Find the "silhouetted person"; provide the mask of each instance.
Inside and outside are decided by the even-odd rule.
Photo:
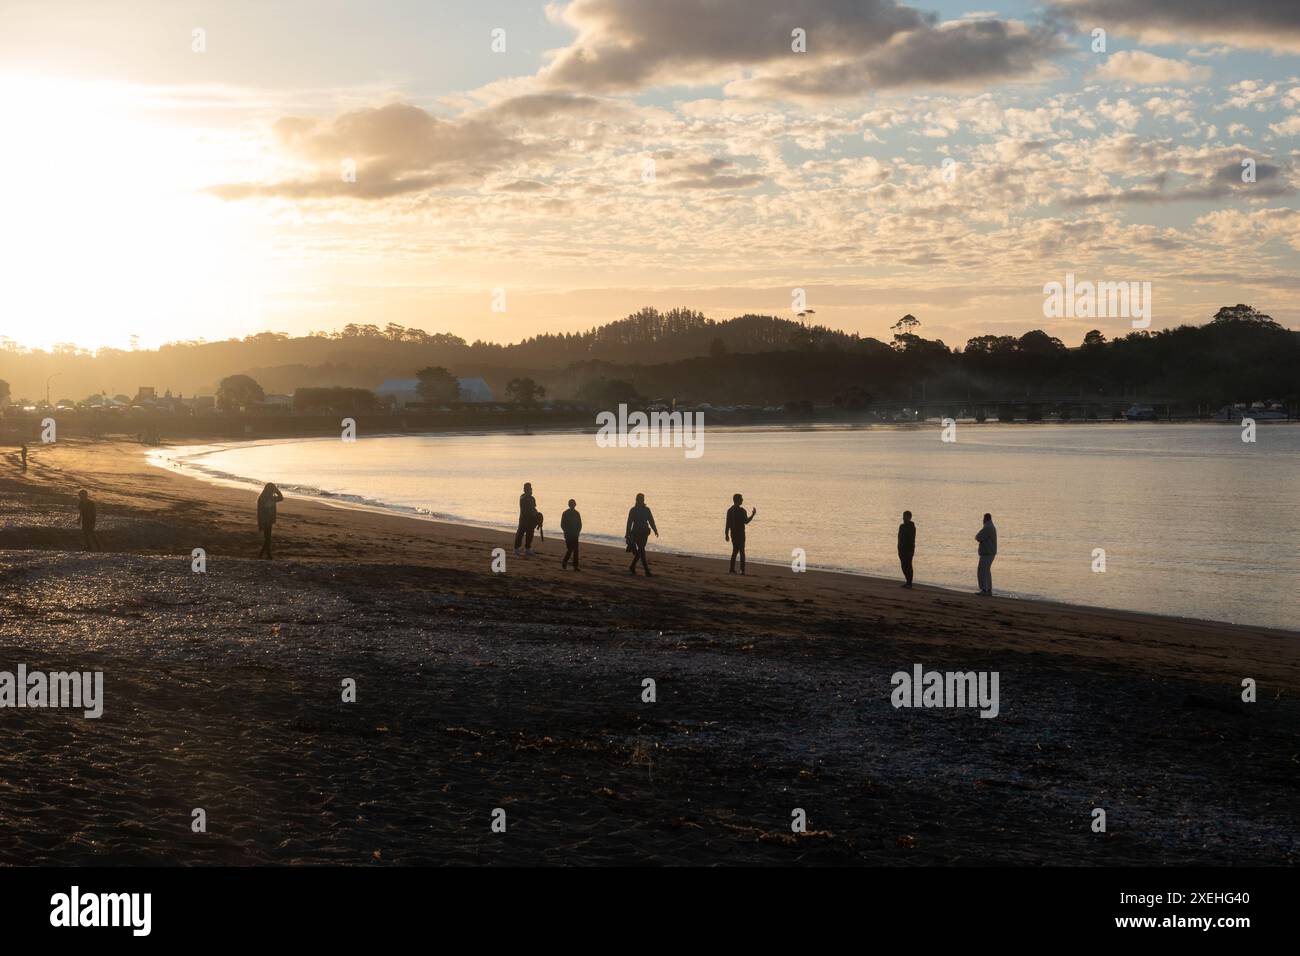
[[[636,575],[636,564],[639,559],[647,577],[652,575],[646,562],[646,545],[651,530],[657,538],[659,534],[652,513],[644,501],[644,494],[637,493],[635,505],[629,511],[627,522],[626,538],[629,551],[633,552],[633,559],[628,572]]]
[[[916,527],[912,520],[912,513],[908,511],[903,511],[903,523],[899,525],[897,545],[901,567],[905,577],[905,582],[902,586],[910,589],[913,585],[913,558],[915,550]]]
[[[25,443],[22,443],[21,448],[21,455],[22,469],[26,472],[28,465],[28,449]]]
[[[732,544],[732,550],[729,573],[735,573],[737,556],[740,561],[740,574],[745,574],[745,557],[746,525],[756,516],[756,508],[752,509],[750,515],[746,516],[743,506],[743,496],[738,493],[733,496],[733,506],[726,512],[726,526],[724,534],[724,540],[730,540]]]
[[[259,496],[257,506],[257,514],[258,526],[263,535],[263,543],[259,556],[268,560],[272,558],[271,548],[272,534],[277,515],[277,503],[285,499],[275,484],[267,483]]]
[[[990,514],[986,513],[983,517],[983,526],[976,536],[976,540],[979,544],[979,562],[977,574],[980,594],[986,596],[992,596],[991,566],[997,553],[997,531]]]
[[[79,509],[80,523],[85,549],[91,551],[97,551],[101,550],[100,544],[96,532],[97,511],[95,502],[90,498],[87,491],[83,489],[79,493]]]
[[[565,540],[566,549],[562,564],[562,569],[566,568],[571,556],[575,572],[580,570],[579,561],[579,538],[582,526],[581,514],[576,509],[576,501],[571,498],[568,502],[568,508],[562,515],[560,523],[562,532]]]
[[[531,483],[525,483],[519,501],[520,510],[517,530],[515,538],[514,549],[516,555],[521,554],[521,543],[524,547],[526,555],[531,555],[533,539],[536,527],[536,501],[532,493]]]

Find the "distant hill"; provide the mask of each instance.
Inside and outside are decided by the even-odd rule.
[[[334,385],[373,388],[388,377],[411,377],[417,368],[441,364],[461,375],[481,375],[496,387],[514,374],[530,374],[586,361],[626,364],[666,363],[721,352],[738,353],[789,350],[803,336],[817,335],[819,341],[852,347],[861,341],[857,335],[817,327],[811,331],[797,321],[762,315],[745,315],[721,322],[684,308],[663,313],[649,308],[586,332],[539,335],[508,346],[398,326],[349,325],[339,332],[298,337],[268,331],[239,340],[170,343],[150,352],[103,349],[91,354],[66,348],[54,352],[13,350],[0,351],[0,378],[10,383],[14,398],[44,399],[46,378],[57,373],[50,398],[81,400],[94,393],[135,395],[139,386],[153,386],[159,394],[213,394],[221,378],[234,374],[251,374],[268,393],[291,392],[298,387]]]
[[[772,316],[750,314],[719,322],[684,308],[662,313],[649,308],[584,333],[541,335],[507,346],[405,328],[350,325],[338,332],[292,338],[282,333],[262,333],[238,341],[172,343],[153,351],[0,350],[0,394],[8,381],[14,398],[43,400],[47,379],[52,375],[50,398],[78,401],[96,393],[133,397],[141,386],[188,397],[213,394],[222,378],[239,373],[252,376],[268,394],[291,393],[301,387],[374,388],[388,378],[411,378],[420,367],[443,366],[458,377],[482,377],[500,398],[511,378],[528,376],[546,388],[548,398],[610,401],[619,394],[731,404],[777,404],[809,401],[858,406],[870,400],[899,401],[1047,396],[1075,399],[1143,396],[1205,404],[1300,397],[1300,337],[1248,305],[1224,306],[1206,325],[1130,332],[1112,341],[1095,329],[1075,348],[1038,328],[1019,336],[976,335],[959,350],[921,336],[915,318],[904,316],[891,343]]]

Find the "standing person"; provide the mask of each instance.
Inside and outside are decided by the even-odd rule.
[[[740,560],[740,574],[745,575],[745,557],[746,525],[756,516],[756,508],[752,509],[748,518],[742,505],[743,497],[738,493],[733,495],[733,506],[726,512],[726,523],[723,541],[730,540],[732,544],[729,573],[735,573],[737,555]]]
[[[571,555],[574,569],[579,572],[579,537],[582,526],[581,514],[576,509],[576,502],[573,498],[568,500],[568,508],[562,515],[560,524],[565,541],[566,549],[562,564],[562,569],[566,568]]]
[[[916,532],[916,527],[912,520],[912,513],[908,511],[903,511],[903,523],[899,525],[897,543],[898,553],[902,570],[905,577],[905,582],[902,587],[910,589],[913,585],[913,558],[915,550]]]
[[[22,469],[26,472],[28,465],[28,449],[26,444],[22,442],[21,449],[21,455]]]
[[[275,484],[267,483],[259,496],[257,506],[257,514],[258,526],[263,535],[263,544],[258,558],[272,559],[271,547],[272,533],[277,516],[277,503],[285,499]]]
[[[96,532],[97,510],[95,502],[90,498],[87,491],[83,489],[79,493],[79,509],[80,523],[85,549],[91,551],[100,551],[101,547]]]
[[[992,596],[991,566],[997,553],[997,531],[990,514],[986,512],[983,517],[983,526],[976,536],[976,540],[979,544],[979,558],[978,573],[979,593],[984,596]]]
[[[514,551],[516,555],[521,555],[521,542],[525,549],[523,553],[527,556],[531,556],[533,539],[536,527],[536,501],[533,495],[531,483],[525,483],[519,501],[519,521],[515,538]]]
[[[629,570],[632,575],[636,574],[636,564],[639,559],[647,576],[653,576],[646,562],[646,546],[650,532],[654,531],[655,537],[659,536],[651,510],[644,503],[645,495],[638,492],[634,506],[629,511],[627,522],[626,536],[629,551],[634,554]]]

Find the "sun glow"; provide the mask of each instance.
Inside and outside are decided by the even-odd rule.
[[[228,328],[258,327],[264,262],[254,210],[217,199],[203,189],[240,160],[240,132],[195,123],[180,104],[142,95],[140,87],[2,74],[0,78],[0,116],[4,116],[4,170],[0,188],[0,335],[34,348],[69,342],[81,347],[130,347],[134,335],[141,348],[196,336],[191,324],[211,327],[217,315]]]

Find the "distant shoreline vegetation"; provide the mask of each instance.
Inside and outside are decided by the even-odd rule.
[[[842,418],[900,422],[938,415],[988,420],[1113,419],[1135,404],[1152,406],[1158,418],[1212,418],[1234,405],[1260,404],[1294,418],[1300,397],[1300,336],[1248,305],[1222,307],[1205,325],[1128,332],[1112,340],[1094,329],[1072,348],[1040,329],[1017,336],[977,335],[959,349],[921,335],[921,321],[908,314],[895,324],[891,343],[774,316],[747,315],[720,322],[683,308],[664,313],[649,308],[586,333],[537,336],[512,345],[477,342],[396,326],[348,326],[340,332],[296,337],[270,332],[223,342],[177,342],[153,351],[25,350],[0,341],[0,405],[9,418],[51,409],[65,416],[188,417],[235,416],[262,423],[275,416],[396,415],[421,420],[540,424],[543,418],[577,419],[625,403],[634,408],[703,409],[745,420]],[[479,382],[487,401],[451,401],[457,380]],[[426,391],[409,395],[377,394],[382,383],[418,380]]]

